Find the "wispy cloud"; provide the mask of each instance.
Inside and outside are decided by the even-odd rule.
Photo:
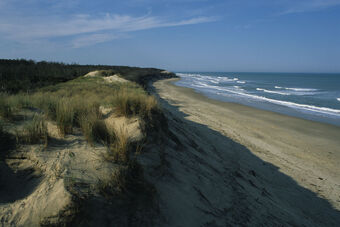
[[[310,0],[296,1],[294,0],[293,5],[287,9],[279,13],[279,15],[284,15],[289,14],[300,13],[318,11],[323,10],[331,7],[338,6],[340,5],[340,0]]]
[[[71,45],[72,47],[77,48],[94,45],[94,44],[101,43],[109,41],[116,39],[128,37],[127,35],[106,34],[99,33],[97,34],[93,34],[78,36],[72,40]]]
[[[37,18],[25,18],[21,21],[15,20],[5,21],[7,20],[1,20],[0,25],[0,32],[8,37],[8,38],[26,42],[30,40],[45,39],[52,39],[60,37],[80,36],[73,39],[73,43],[75,47],[85,46],[87,42],[89,45],[101,42],[104,42],[121,37],[113,34],[122,34],[142,30],[167,27],[172,27],[197,24],[211,22],[217,19],[214,17],[198,17],[175,21],[170,21],[148,15],[139,17],[135,17],[127,15],[106,14],[101,16],[81,15],[73,15],[67,19],[57,18],[45,18],[45,20],[40,20]]]

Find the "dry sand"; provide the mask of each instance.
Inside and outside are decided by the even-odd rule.
[[[153,84],[155,95],[159,95],[163,107],[169,121],[169,129],[178,139],[177,144],[168,145],[164,155],[169,166],[161,183],[157,184],[162,202],[161,211],[166,214],[166,222],[168,226],[289,226],[293,225],[306,226],[340,226],[340,127],[305,120],[231,103],[226,103],[209,99],[191,89],[176,86],[172,84],[176,79],[158,81]]]

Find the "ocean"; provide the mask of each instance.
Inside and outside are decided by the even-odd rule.
[[[340,74],[289,73],[235,73],[213,72],[209,73],[205,72],[192,72],[188,73],[176,73],[181,79],[175,85],[191,88],[211,98],[216,99],[221,101],[238,103],[257,108],[306,119],[340,126]]]

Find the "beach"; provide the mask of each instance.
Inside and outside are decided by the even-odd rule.
[[[339,224],[340,198],[340,127],[287,116],[238,104],[218,101],[206,97],[189,88],[175,86],[173,83],[180,79],[167,79],[152,83],[156,93],[159,97],[163,107],[166,111],[169,119],[181,119],[193,126],[185,129],[201,137],[195,140],[198,144],[204,140],[210,141],[216,152],[229,153],[230,163],[237,162],[238,169],[247,168],[247,172],[257,169],[251,174],[258,177],[262,176],[261,181],[255,183],[256,187],[262,187],[271,193],[281,208],[297,216],[299,211],[303,214],[300,218],[316,215],[322,221],[325,216]],[[214,138],[216,133],[224,136],[226,140],[231,141],[228,146],[222,144],[223,137]],[[231,142],[246,147],[247,153],[235,145],[230,145]],[[202,125],[208,129],[202,129]],[[262,162],[262,166],[256,163]],[[315,219],[312,223],[317,224]],[[276,215],[280,215],[278,211]]]

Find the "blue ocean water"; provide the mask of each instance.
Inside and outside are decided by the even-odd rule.
[[[297,73],[222,73],[213,72],[209,73],[194,72],[192,73],[175,73],[182,78],[175,85],[192,88],[208,97],[228,102],[233,102],[297,117],[331,124],[340,126],[340,74],[319,74]]]

